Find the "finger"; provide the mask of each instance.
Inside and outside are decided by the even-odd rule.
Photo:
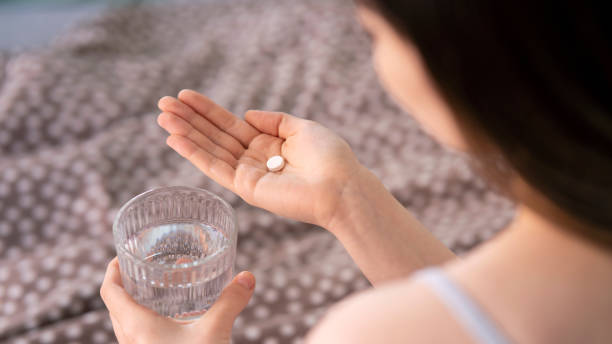
[[[187,138],[183,136],[172,134],[174,135],[169,136],[166,142],[172,148],[179,154],[190,161],[194,165],[204,173],[223,186],[233,191],[234,189],[233,184],[235,173],[235,169],[225,161],[216,157],[212,154],[203,149]]]
[[[293,135],[310,121],[283,113],[277,112],[271,112],[255,110],[248,110],[245,115],[245,120],[259,131],[267,134],[285,139]]]
[[[197,113],[189,106],[175,98],[166,96],[160,99],[157,106],[163,111],[173,113],[187,121],[195,129],[215,143],[229,151],[238,159],[244,150],[243,144],[231,135],[221,130],[203,116]]]
[[[220,296],[211,308],[193,325],[201,328],[205,328],[208,333],[214,333],[216,337],[224,338],[230,336],[235,319],[247,305],[253,293],[255,285],[255,278],[253,274],[247,271],[243,271],[236,276],[224,289]]]
[[[170,112],[162,112],[158,117],[157,121],[159,125],[171,134],[175,134],[183,136],[189,139],[197,145],[212,154],[216,157],[225,161],[231,166],[235,168],[237,164],[237,158],[225,149],[211,141],[210,139],[198,131],[194,129],[192,125],[180,117]],[[243,151],[240,154],[245,150],[241,147],[239,148]]]
[[[121,326],[123,330],[132,329],[129,331],[134,332],[138,327],[139,322],[146,322],[149,320],[160,317],[158,314],[136,303],[128,293],[122,287],[118,261],[116,256],[108,265],[102,286],[100,292],[102,299],[110,313]]]
[[[115,257],[108,263],[103,282],[102,287],[103,288],[108,285],[114,284],[117,285],[122,286],[122,283],[119,271],[119,266],[118,257]]]
[[[123,331],[120,324],[119,323],[114,317],[114,316],[109,313],[109,317],[110,317],[113,329],[114,332],[119,344],[124,344],[129,342],[126,339]]]
[[[209,120],[216,126],[240,141],[244,147],[248,147],[253,138],[261,133],[243,120],[237,117],[205,96],[192,90],[182,90],[178,95],[179,99],[195,111]]]

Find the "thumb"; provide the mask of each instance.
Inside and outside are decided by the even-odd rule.
[[[247,271],[244,271],[240,273],[226,286],[217,300],[209,310],[194,325],[197,327],[202,327],[206,328],[206,332],[217,338],[230,338],[234,320],[247,305],[253,293],[255,285],[255,278],[253,274]]]
[[[273,112],[254,110],[248,110],[245,115],[245,120],[254,127],[263,133],[285,139],[293,135],[301,129],[301,127],[310,121],[281,112]]]

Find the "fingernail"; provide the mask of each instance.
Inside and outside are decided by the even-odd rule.
[[[239,284],[249,290],[253,288],[254,284],[254,280],[253,276],[249,273],[245,271],[244,271],[237,275],[236,280]]]

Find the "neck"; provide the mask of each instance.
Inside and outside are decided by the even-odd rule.
[[[569,274],[575,278],[584,278],[584,281],[592,280],[612,282],[612,248],[599,245],[588,240],[576,232],[575,225],[570,223],[566,224],[555,222],[526,207],[519,207],[518,212],[518,217],[509,229],[508,234],[500,239],[499,245],[507,245],[508,249],[516,250],[527,260],[531,260],[535,267],[546,270],[547,274],[565,276]],[[580,287],[583,283],[569,283]],[[514,257],[509,260],[514,261],[518,257]]]
[[[550,221],[527,207],[519,210],[519,216],[505,241],[506,245],[515,252],[524,254],[519,264],[524,264],[524,273],[530,274],[531,290],[537,291],[534,295],[533,306],[542,316],[546,316],[552,321],[549,330],[543,332],[544,338],[554,339],[553,342],[562,342],[571,337],[583,342],[586,335],[595,335],[594,343],[596,338],[603,339],[602,335],[611,335],[609,327],[612,321],[612,250],[597,245],[576,234],[574,226]],[[508,259],[507,264],[512,264],[516,257]],[[587,333],[575,332],[586,329]],[[568,331],[572,333],[562,333]]]
[[[612,321],[612,250],[594,244],[573,233],[571,228],[566,228],[558,222],[550,221],[528,208],[522,207],[519,211],[518,217],[509,229],[495,240],[473,254],[476,259],[466,258],[465,269],[476,271],[474,289],[493,281],[497,282],[492,289],[483,291],[485,297],[500,299],[495,301],[500,309],[505,309],[506,313],[500,316],[500,322],[510,324],[508,330],[521,342],[598,342],[612,335],[610,325]]]

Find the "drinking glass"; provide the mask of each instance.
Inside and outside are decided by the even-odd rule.
[[[209,191],[189,187],[175,186],[150,190],[132,199],[121,208],[113,225],[113,235],[119,261],[122,281],[124,288],[138,303],[151,309],[162,315],[181,320],[191,320],[200,317],[214,302],[233,275],[237,237],[237,227],[235,213],[229,204]]]

